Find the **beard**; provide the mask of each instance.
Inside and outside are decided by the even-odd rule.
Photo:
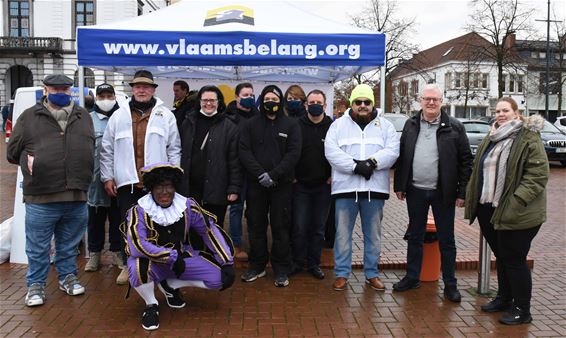
[[[373,117],[369,109],[365,108],[361,108],[356,111],[352,111],[353,114],[351,114],[352,119],[357,122],[364,123],[369,123],[372,119]],[[364,113],[363,116],[360,112]]]

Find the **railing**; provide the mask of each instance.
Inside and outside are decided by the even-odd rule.
[[[42,38],[36,37],[0,37],[0,51],[5,52],[9,51],[20,52],[33,52],[37,51],[50,52],[62,52],[62,45],[63,41],[61,38],[51,37],[46,37]]]

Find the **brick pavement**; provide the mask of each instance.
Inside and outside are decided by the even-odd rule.
[[[534,241],[531,256],[535,261],[533,272],[533,324],[507,328],[497,323],[498,316],[480,313],[478,309],[486,300],[474,293],[477,282],[477,272],[468,269],[474,264],[462,264],[457,274],[464,301],[458,305],[443,301],[441,282],[423,283],[422,288],[405,293],[392,293],[390,286],[405,274],[401,270],[385,269],[383,278],[388,290],[381,294],[364,286],[363,271],[355,270],[346,292],[331,291],[332,271],[325,268],[328,277],[320,282],[304,273],[292,278],[290,288],[274,289],[272,274],[251,284],[236,281],[233,287],[220,293],[189,288],[182,291],[189,304],[187,308],[179,310],[168,310],[162,296],[158,295],[161,305],[161,328],[156,332],[148,334],[139,326],[139,315],[144,305],[136,294],[124,301],[125,288],[113,284],[118,270],[106,264],[99,272],[78,274],[88,290],[84,296],[69,297],[57,289],[55,272],[51,270],[47,288],[48,300],[46,305],[36,308],[28,308],[23,305],[26,266],[8,263],[0,265],[0,337],[8,336],[79,337],[133,336],[146,335],[158,336],[233,337],[279,337],[286,336],[309,337],[413,337],[417,336],[440,337],[496,337],[537,337],[566,336],[566,281],[563,277],[566,266],[566,197],[566,169],[553,167],[548,187],[549,205],[549,218]],[[406,224],[406,214],[403,204],[392,199],[385,206],[382,262],[389,267],[404,263],[405,242],[401,240]],[[5,145],[0,145],[0,221],[12,213],[15,168],[5,163]],[[469,226],[461,220],[461,209],[456,225],[460,263],[477,256],[477,241],[479,237],[477,226]],[[354,266],[362,261],[359,239],[355,247]],[[492,289],[496,286],[495,276],[492,272]],[[79,265],[84,266],[85,260],[79,257]],[[110,263],[109,257],[105,256],[104,263]],[[244,270],[238,268],[238,275]]]

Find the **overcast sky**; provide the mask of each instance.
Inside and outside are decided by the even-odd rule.
[[[399,16],[403,16],[416,19],[417,24],[416,31],[412,37],[420,46],[422,50],[426,49],[466,33],[464,27],[469,20],[470,7],[467,0],[453,0],[419,1],[399,0]],[[300,5],[323,16],[329,17],[347,24],[351,24],[351,16],[359,13],[368,1],[315,1],[298,1]],[[540,11],[534,15],[532,19],[546,19],[547,0],[537,0],[527,2]],[[557,13],[563,20],[566,16],[566,7],[563,1],[551,0],[551,7],[555,7]],[[534,22],[541,31],[542,36],[546,36],[546,27],[544,22]]]

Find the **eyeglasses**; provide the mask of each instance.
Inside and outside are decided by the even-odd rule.
[[[432,101],[433,103],[437,103],[441,101],[442,100],[441,98],[429,97],[421,97],[421,101],[422,100],[428,103],[428,102]]]
[[[372,102],[371,100],[355,100],[352,102],[356,105],[361,106],[363,103],[365,106],[369,106],[373,103]]]
[[[204,104],[214,104],[219,100],[217,99],[201,99],[200,102]]]
[[[157,185],[159,186],[154,186],[153,191],[154,192],[158,194],[167,193],[174,193],[175,191],[175,187],[172,185]]]

